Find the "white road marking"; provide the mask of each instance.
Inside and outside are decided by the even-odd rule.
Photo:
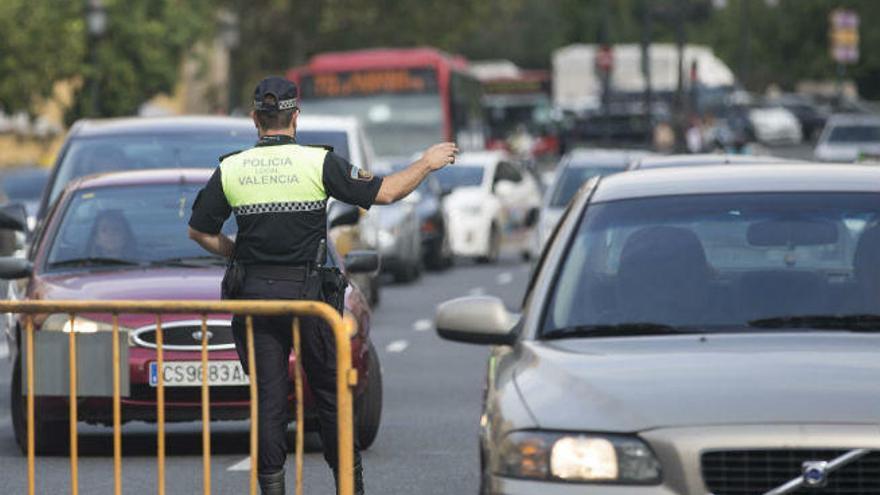
[[[432,320],[428,319],[420,319],[413,323],[412,327],[414,331],[419,332],[423,332],[431,330],[433,328],[433,324]]]
[[[227,468],[227,471],[250,471],[251,465],[251,461],[249,455],[239,462]]]
[[[404,351],[409,345],[408,341],[404,340],[397,340],[390,343],[386,346],[386,352],[393,353],[400,353]]]
[[[8,345],[5,338],[1,336],[0,337],[0,359],[4,359],[8,357],[9,353]]]
[[[509,272],[503,272],[496,277],[496,281],[498,285],[506,285],[510,284],[513,280],[513,274]]]
[[[486,294],[486,292],[485,288],[481,287],[475,287],[469,291],[469,295],[474,296],[481,296]]]

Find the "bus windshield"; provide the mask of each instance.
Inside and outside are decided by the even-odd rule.
[[[367,96],[354,96],[320,99],[303,99],[302,110],[312,114],[339,115],[354,115],[359,119],[378,156],[408,156],[433,144],[442,140],[444,135],[443,118],[439,93],[431,94],[382,94]]]

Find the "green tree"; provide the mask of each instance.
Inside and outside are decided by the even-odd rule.
[[[55,82],[79,74],[84,51],[84,25],[81,2],[58,2],[27,0],[1,0],[0,5],[0,107],[8,113],[23,111],[31,112],[41,99],[51,94]]]
[[[87,82],[80,89],[68,117],[69,121],[94,114],[104,117],[134,114],[143,102],[160,93],[172,91],[178,77],[182,58],[193,45],[210,34],[214,26],[214,9],[211,0],[105,0],[108,17],[107,33],[93,45],[94,56],[82,63]],[[98,101],[92,101],[91,84],[97,84]]]

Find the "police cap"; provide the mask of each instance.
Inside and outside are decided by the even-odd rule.
[[[276,76],[270,76],[265,78],[256,86],[254,94],[254,110],[258,112],[266,112],[273,113],[282,110],[290,110],[296,108],[298,93],[298,88],[294,83],[282,77]],[[273,97],[266,101],[268,96]]]

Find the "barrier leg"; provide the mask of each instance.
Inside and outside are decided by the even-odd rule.
[[[26,343],[27,381],[27,454],[28,484],[28,495],[34,495],[35,491],[35,427],[34,423],[35,419],[34,394],[34,332],[33,315],[27,315],[25,324],[27,345]],[[13,391],[13,393],[20,393],[20,391]]]
[[[119,337],[119,327],[118,314],[114,313],[112,316],[112,343],[113,389],[113,401],[112,405],[113,421],[113,440],[114,462],[114,495],[121,495],[122,491],[121,466],[121,421],[120,366]]]
[[[158,495],[165,495],[165,404],[163,362],[164,364],[163,345],[163,335],[161,315],[157,315],[156,334],[157,384],[157,489]]]
[[[253,329],[253,318],[249,314],[246,318],[247,345],[250,389],[250,406],[251,420],[250,443],[250,462],[251,464],[249,486],[251,495],[257,495],[258,444],[258,396],[255,357]]]
[[[201,339],[201,355],[202,377],[201,391],[202,407],[202,438],[203,460],[203,495],[209,495],[211,492],[211,461],[210,416],[210,401],[208,363],[208,338],[207,315],[202,314]]]
[[[71,483],[71,491],[72,495],[78,495],[78,443],[77,420],[77,357],[76,346],[75,315],[70,313],[69,350],[69,409],[70,441]]]
[[[351,368],[351,352],[349,328],[338,319],[330,325],[334,333],[336,344],[337,368],[338,438],[339,460],[339,495],[353,495],[353,413],[351,388],[357,384],[357,371]]]
[[[304,416],[303,393],[301,358],[300,325],[299,318],[294,318],[292,331],[293,337],[295,359],[296,363],[294,372],[296,413],[295,465],[296,486],[295,491],[295,495],[303,495],[303,463],[304,441]]]

